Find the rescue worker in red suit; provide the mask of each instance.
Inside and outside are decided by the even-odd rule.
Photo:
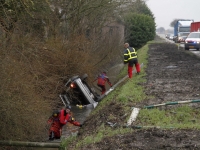
[[[106,86],[105,88],[106,81],[110,86],[111,88],[112,86],[111,82],[110,82],[108,77],[106,76],[106,72],[104,72],[102,73],[97,77],[98,78],[93,81],[94,83],[94,81],[98,80],[97,84],[101,89],[101,94],[103,95],[106,91]]]
[[[136,50],[132,47],[129,46],[129,43],[125,43],[124,46],[125,50],[124,51],[124,64],[127,64],[128,62],[128,74],[129,78],[132,78],[133,66],[134,65],[135,65],[137,73],[138,75],[140,72],[140,64],[138,62],[137,54]]]
[[[61,133],[61,125],[59,119],[59,111],[55,111],[55,113],[54,111],[52,115],[48,120],[48,124],[51,124],[49,131],[49,140],[60,139]]]
[[[57,112],[54,112],[52,116],[48,119],[48,123],[51,124],[49,131],[49,140],[60,139],[60,138],[62,134],[62,127],[68,122],[76,126],[82,127],[82,126],[79,122],[74,120],[75,119],[71,116],[70,112],[71,108],[71,106],[67,106],[66,108],[61,110]]]

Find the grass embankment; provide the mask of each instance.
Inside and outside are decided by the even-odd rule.
[[[145,90],[143,84],[147,83],[146,82],[146,75],[145,69],[147,68],[148,60],[148,48],[149,44],[155,43],[155,41],[151,41],[146,45],[139,50],[138,51],[139,62],[145,64],[141,69],[141,75],[134,75],[132,79],[127,79],[123,84],[119,86],[99,103],[98,107],[89,115],[94,116],[100,116],[99,112],[103,113],[107,107],[108,108],[109,104],[114,102],[120,105],[127,116],[124,118],[124,122],[118,123],[122,125],[127,122],[131,113],[131,108],[136,106],[137,103],[142,103],[147,97],[145,94]],[[166,109],[164,110],[156,108],[152,109],[141,109],[134,125],[145,127],[159,127],[167,129],[172,127],[176,129],[195,128],[200,129],[200,110],[193,109],[186,104],[182,106],[174,108]],[[113,128],[107,125],[106,126],[106,121],[112,120],[113,115],[108,114],[108,120],[103,120],[100,126],[97,127],[95,132],[88,134],[84,137],[80,138],[80,137],[73,137],[62,143],[64,145],[68,145],[72,140],[78,142],[75,144],[77,149],[86,145],[95,143],[100,141],[106,137],[111,137],[115,135],[130,133],[136,131],[131,128],[124,128],[120,126]],[[127,66],[125,66],[119,75],[118,74],[119,79],[127,75]],[[148,96],[148,99],[152,97]],[[74,138],[79,138],[77,139],[74,140]],[[109,112],[112,114],[114,112]],[[84,131],[84,126],[83,129]]]

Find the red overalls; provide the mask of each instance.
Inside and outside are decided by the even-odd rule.
[[[59,116],[60,122],[62,126],[66,124],[68,122],[76,126],[80,126],[80,123],[77,121],[72,120],[72,118],[70,114],[65,112],[65,109],[64,109],[60,111],[60,115]]]
[[[53,116],[49,118],[48,123],[49,124],[51,124],[49,131],[49,139],[52,140],[55,138],[56,139],[60,139],[61,135],[61,125],[59,120],[59,116],[53,117],[55,116]]]
[[[98,76],[98,80],[97,84],[100,88],[101,86],[102,92],[101,94],[103,95],[106,91],[105,85],[106,81],[110,86],[112,86],[111,82],[110,82],[108,77],[107,77],[105,73],[103,73]]]
[[[66,113],[65,109],[64,109],[60,111],[58,115],[59,116],[53,117],[55,116],[50,117],[48,121],[49,125],[51,122],[51,126],[49,130],[49,139],[51,140],[56,139],[60,139],[60,138],[62,134],[62,127],[68,122],[76,126],[80,126],[80,123],[78,121],[74,121],[69,113]]]

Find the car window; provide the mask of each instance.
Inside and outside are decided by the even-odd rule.
[[[190,33],[188,37],[189,38],[200,38],[200,33]]]

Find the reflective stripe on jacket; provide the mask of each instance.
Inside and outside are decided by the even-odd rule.
[[[124,62],[127,62],[132,59],[137,58],[137,53],[134,48],[130,47],[126,49],[124,53]]]

